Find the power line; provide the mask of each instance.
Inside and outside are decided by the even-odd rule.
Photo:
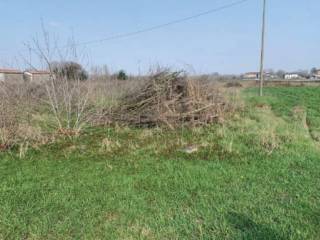
[[[126,33],[114,35],[106,38],[103,38],[99,40],[94,40],[76,44],[78,46],[82,45],[86,45],[100,43],[111,40],[121,39],[124,38],[141,34],[168,27],[169,26],[174,25],[188,21],[207,15],[227,9],[243,3],[248,1],[250,0],[239,0],[241,1],[236,1],[222,6],[217,8],[211,9],[207,11],[203,12],[187,17],[175,20],[165,23],[146,28]]]
[[[74,44],[70,45],[66,45],[58,48],[61,49],[71,47],[69,46],[75,47],[79,46],[95,44],[102,43],[107,41],[120,39],[129,37],[142,34],[145,33],[150,32],[170,26],[174,25],[188,21],[207,15],[208,15],[239,5],[249,1],[250,0],[238,0],[240,1],[235,1],[231,3],[215,8],[190,16],[178,19],[165,23],[153,26],[138,30],[120,34],[118,34],[104,38]],[[28,50],[23,50],[26,51]]]

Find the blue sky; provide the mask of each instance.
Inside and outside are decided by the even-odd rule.
[[[199,73],[219,72],[224,73],[238,73],[257,70],[259,66],[260,33],[262,0],[250,0],[240,5],[193,20],[144,34],[81,47],[80,51],[85,52],[87,56],[86,65],[108,65],[112,70],[123,69],[136,74],[139,70],[146,71],[150,66],[158,64],[178,68],[182,68]],[[41,20],[52,35],[58,36],[60,44],[64,45],[67,39],[73,35],[76,42],[83,42],[141,29],[173,20],[185,17],[230,3],[235,0],[163,0],[159,1],[143,0],[90,0],[56,0],[52,1],[38,0],[0,0],[1,16],[0,27],[1,31],[0,44],[0,66],[23,66],[21,55],[28,56],[23,43],[30,41],[41,33]],[[266,48],[266,68],[294,70],[303,69],[309,69],[314,66],[320,67],[320,0],[268,0]]]

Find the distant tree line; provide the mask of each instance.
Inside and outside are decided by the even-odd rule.
[[[51,63],[51,71],[56,75],[60,77],[64,77],[70,80],[79,80],[84,81],[88,79],[89,75],[82,65],[76,62],[70,61],[65,61],[63,62],[55,62]],[[120,70],[116,73],[110,74],[109,70],[107,66],[103,66],[102,68],[97,67],[93,69],[92,74],[95,78],[103,78],[123,81],[129,79],[129,77],[125,70]],[[236,80],[241,78],[241,76],[236,74],[221,74],[217,72],[213,72],[212,74],[208,74],[200,75],[202,79],[221,80]],[[276,71],[272,69],[266,69],[266,73],[270,76],[274,78],[284,78],[287,71],[281,69]],[[311,70],[299,70],[294,72],[298,74],[304,78],[310,78],[316,74],[318,70],[315,66]]]
[[[87,80],[89,76],[87,72],[83,67],[81,64],[72,61],[69,61],[65,62],[55,62],[51,63],[50,68],[51,66],[51,71],[57,76],[59,77],[66,78],[69,80],[79,80],[83,81]]]

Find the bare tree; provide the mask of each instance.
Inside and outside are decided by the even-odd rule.
[[[276,73],[277,77],[282,78],[280,79],[284,78],[284,76],[286,72],[283,70],[278,70]]]
[[[310,73],[311,75],[315,75],[317,72],[317,68],[313,67],[310,71]]]

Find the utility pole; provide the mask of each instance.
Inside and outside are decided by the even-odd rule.
[[[263,9],[262,26],[262,30],[261,47],[261,51],[260,68],[260,96],[263,96],[263,91],[264,73],[264,57],[265,39],[265,27],[266,9],[266,0],[263,0]]]

